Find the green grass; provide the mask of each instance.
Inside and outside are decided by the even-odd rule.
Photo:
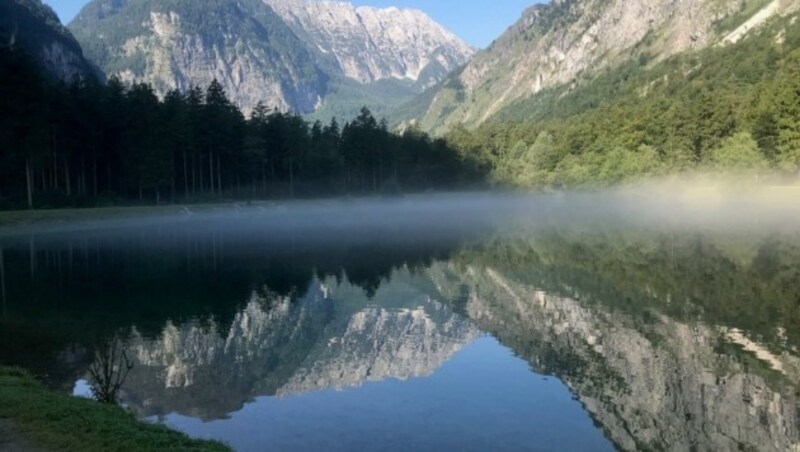
[[[179,215],[186,207],[193,211],[210,210],[224,205],[220,204],[214,205],[209,205],[195,206],[167,205],[159,206],[117,207],[82,208],[21,210],[13,211],[0,211],[0,237],[16,235],[20,233],[31,234],[48,232],[54,229],[61,230],[66,225],[78,225],[86,221],[109,221],[131,219],[135,218],[139,219],[164,215]]]
[[[78,208],[17,210],[11,211],[0,211],[0,236],[18,232],[22,227],[28,232],[36,232],[42,229],[46,230],[50,226],[73,222],[103,220],[119,220],[164,215],[178,215],[188,210],[194,213],[213,212],[222,209],[231,208],[237,204],[233,202],[216,202],[212,203],[155,205],[112,207]],[[254,204],[268,204],[271,202],[258,202]]]
[[[219,442],[196,440],[162,426],[140,422],[131,414],[116,406],[104,405],[91,400],[74,397],[50,391],[23,370],[0,367],[0,419],[11,420],[16,431],[41,448],[56,450],[102,451],[153,451],[157,450],[214,451],[231,450]]]
[[[90,208],[44,209],[5,211],[0,211],[0,226],[20,226],[48,222],[54,222],[89,219],[102,219],[123,218],[145,214],[170,213],[178,213],[183,206],[169,205],[171,206],[112,207]]]

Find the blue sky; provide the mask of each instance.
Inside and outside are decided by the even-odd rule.
[[[538,0],[351,0],[358,5],[363,5],[409,7],[423,10],[436,20],[473,45],[480,47],[485,47],[495,38],[518,19],[524,9]],[[64,23],[68,23],[88,0],[43,0],[54,8]]]
[[[474,46],[483,48],[487,46],[510,26],[519,19],[524,9],[539,1],[535,0],[356,0],[352,2],[358,5],[392,6],[421,9],[437,21]]]

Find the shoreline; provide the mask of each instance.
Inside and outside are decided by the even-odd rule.
[[[59,393],[48,389],[27,372],[18,368],[0,367],[0,450],[35,450],[128,451],[184,450],[206,452],[222,452],[232,450],[220,442],[194,439],[161,425],[150,424],[139,420],[132,414],[117,406],[101,404],[95,401]]]

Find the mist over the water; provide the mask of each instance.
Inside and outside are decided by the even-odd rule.
[[[325,200],[239,203],[226,205],[181,207],[93,220],[89,214],[85,219],[47,222],[0,228],[0,236],[9,242],[34,234],[45,240],[54,239],[64,234],[119,238],[146,230],[176,229],[187,235],[217,232],[241,239],[270,237],[278,241],[282,237],[312,241],[326,241],[335,239],[432,242],[466,236],[499,228],[549,225],[557,227],[589,226],[600,223],[642,227],[758,232],[795,231],[800,225],[800,191],[793,188],[753,187],[738,188],[727,185],[700,184],[674,181],[632,186],[599,192],[544,194],[509,192],[476,192],[419,194],[402,197],[348,198]]]

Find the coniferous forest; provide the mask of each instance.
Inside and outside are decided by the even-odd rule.
[[[376,119],[366,107],[352,122],[310,123],[299,115],[278,111],[260,103],[247,117],[228,98],[218,82],[183,93],[172,91],[160,100],[148,84],[125,85],[114,77],[104,83],[89,78],[67,85],[48,78],[24,53],[3,47],[0,52],[0,143],[0,209],[98,206],[132,203],[168,203],[260,198],[285,198],[355,194],[392,193],[451,188],[479,180],[479,168],[441,139],[433,139],[413,128],[399,135],[389,131],[386,121]]]

